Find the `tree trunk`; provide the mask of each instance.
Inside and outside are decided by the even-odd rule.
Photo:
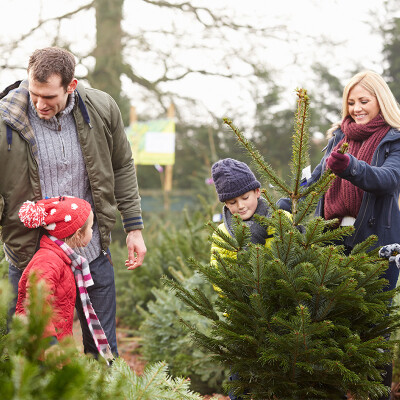
[[[123,62],[123,52],[121,23],[123,15],[123,6],[124,0],[95,0],[96,20],[96,47],[94,51],[94,55],[96,62],[94,70],[88,77],[90,84],[97,89],[103,90],[111,95],[115,100],[120,108],[126,126],[129,121],[129,104],[126,98],[121,95],[121,74]]]

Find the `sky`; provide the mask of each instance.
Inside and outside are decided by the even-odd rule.
[[[295,33],[291,42],[272,41],[264,55],[264,62],[277,69],[276,80],[291,93],[297,87],[307,87],[313,78],[310,66],[315,61],[330,67],[330,71],[345,79],[356,63],[367,69],[372,69],[382,73],[382,42],[371,22],[377,23],[383,14],[382,0],[279,0],[193,0],[212,9],[217,5],[241,16],[241,21],[257,26],[272,24],[286,23]],[[3,4],[2,21],[0,25],[0,44],[9,41],[26,32],[37,23],[39,17],[46,18],[66,12],[87,2],[82,0],[57,1],[53,0],[0,0]],[[211,108],[218,109],[223,107],[228,97],[232,98],[236,91],[241,90],[232,82],[213,79],[206,81],[192,76],[179,88],[182,92],[195,90],[197,96]],[[156,29],[170,23],[164,15],[156,12],[141,0],[125,0],[125,29],[142,23],[143,27]],[[83,15],[65,28],[69,39],[74,39],[77,50],[83,51],[91,48],[95,13],[91,12]],[[8,61],[14,65],[26,65],[29,55],[33,49],[48,46],[48,32],[44,31],[25,42],[13,55],[13,59]],[[0,74],[0,89],[21,77],[22,71],[7,70],[1,69]],[[310,36],[320,38],[324,36],[341,44],[331,49],[315,47],[315,40],[310,40]],[[292,55],[294,50],[300,54],[296,64],[302,64],[302,69],[294,65]],[[76,72],[85,73],[84,68]]]

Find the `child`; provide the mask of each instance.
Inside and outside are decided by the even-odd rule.
[[[257,223],[253,218],[254,214],[265,216],[269,216],[269,210],[266,202],[261,196],[260,187],[261,185],[249,167],[244,163],[230,158],[217,161],[212,167],[212,176],[218,196],[219,200],[224,203],[223,210],[223,223],[219,224],[219,229],[230,236],[234,237],[234,233],[232,227],[232,214],[238,214],[245,223],[249,226],[251,234],[251,242],[257,244],[263,244],[270,247],[273,238],[272,229],[268,228],[268,231]],[[213,243],[211,250],[211,263],[215,264],[215,258],[214,254],[217,252],[222,256],[227,256],[230,252],[222,248]],[[232,400],[242,400],[230,391],[228,397]],[[239,379],[238,374],[234,374],[228,379],[235,380]],[[220,289],[215,288],[217,292]]]
[[[260,183],[256,178],[254,174],[245,163],[231,158],[226,158],[213,164],[211,171],[217,194],[220,201],[224,204],[222,212],[224,222],[219,225],[219,229],[233,237],[234,235],[232,227],[232,214],[238,214],[241,218],[250,228],[252,243],[270,245],[272,238],[272,232],[259,225],[253,218],[254,214],[265,216],[269,216],[269,209],[266,202],[261,196]],[[211,249],[212,253],[217,252],[225,255],[227,251],[213,244]]]
[[[30,283],[29,278],[34,272],[39,280],[45,281],[49,291],[48,299],[53,309],[53,314],[43,336],[53,338],[52,343],[56,343],[64,337],[72,334],[73,318],[76,296],[75,279],[77,284],[87,321],[100,354],[107,360],[111,360],[113,357],[105,335],[91,305],[86,287],[93,285],[88,262],[72,249],[79,247],[84,247],[88,245],[92,237],[93,214],[90,204],[84,200],[75,197],[61,196],[60,197],[40,200],[36,204],[30,201],[24,202],[19,211],[19,218],[27,228],[44,228],[45,232],[40,241],[40,247],[24,271],[19,282],[16,314],[26,314],[27,291]]]

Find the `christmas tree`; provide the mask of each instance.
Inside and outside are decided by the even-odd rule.
[[[297,93],[298,105],[295,115],[291,167],[291,177],[289,185],[276,174],[253,145],[228,118],[224,120],[251,157],[263,181],[270,184],[279,196],[290,198],[292,215],[277,208],[275,199],[268,190],[261,191],[271,207],[271,218],[256,216],[258,223],[266,228],[272,226],[275,240],[270,248],[250,243],[250,231],[238,215],[234,216],[235,238],[225,235],[213,223],[209,223],[211,232],[217,232],[216,244],[234,253],[230,258],[215,254],[218,266],[205,265],[193,259],[192,264],[210,283],[219,288],[219,294],[214,301],[197,288],[188,289],[175,280],[163,280],[190,308],[212,321],[212,328],[209,334],[202,332],[188,322],[183,321],[191,332],[193,340],[212,354],[215,360],[232,369],[240,378],[229,383],[229,389],[246,399],[340,399],[349,391],[355,399],[378,398],[388,391],[382,383],[383,366],[391,362],[393,342],[387,338],[397,325],[391,304],[394,291],[383,291],[386,281],[380,278],[387,267],[387,261],[379,258],[376,250],[370,251],[377,238],[371,237],[355,247],[349,255],[345,255],[343,246],[337,245],[338,241],[353,232],[353,227],[335,228],[338,221],[312,217],[316,204],[336,177],[328,169],[318,182],[310,187],[302,186],[302,172],[308,164],[309,135],[308,130],[309,98],[305,90],[299,89]]]
[[[50,338],[43,338],[43,332],[52,312],[50,305],[46,300],[48,292],[43,282],[31,281],[26,316],[14,316],[10,324],[10,331],[6,332],[5,321],[13,291],[5,279],[0,279],[0,400],[25,399],[36,400],[53,399],[74,400],[79,399],[102,400],[202,400],[203,396],[190,390],[190,380],[182,377],[172,377],[168,372],[168,365],[164,362],[149,364],[142,375],[137,375],[122,358],[117,358],[109,368],[103,359],[96,360],[79,352],[72,337],[66,338],[56,345],[50,346]]]

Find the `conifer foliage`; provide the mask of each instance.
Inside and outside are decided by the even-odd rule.
[[[292,215],[279,210],[272,195],[266,190],[261,191],[271,206],[271,218],[256,217],[261,225],[274,227],[274,241],[270,248],[250,243],[250,231],[238,216],[234,216],[235,238],[227,237],[211,222],[210,231],[218,233],[217,244],[235,253],[232,257],[216,255],[218,268],[191,259],[192,264],[210,283],[219,288],[219,295],[215,300],[207,297],[199,290],[186,288],[177,281],[164,279],[165,284],[192,309],[212,321],[211,333],[206,334],[184,321],[191,332],[193,340],[211,353],[216,359],[241,377],[229,383],[229,389],[248,399],[340,399],[349,391],[355,399],[375,399],[388,391],[381,383],[383,366],[391,362],[392,341],[386,339],[395,328],[396,322],[390,305],[394,292],[383,291],[386,281],[380,277],[387,267],[387,261],[380,259],[375,251],[369,251],[377,238],[372,237],[355,247],[349,256],[345,256],[343,247],[334,242],[352,233],[352,227],[334,229],[336,220],[328,221],[312,216],[316,204],[336,176],[328,170],[314,186],[301,186],[302,171],[308,164],[308,127],[309,99],[305,90],[299,88],[297,92],[298,104],[295,116],[290,184],[280,179],[257,150],[228,118],[224,121],[251,156],[264,182],[269,182],[280,195],[291,199]]]
[[[168,373],[168,365],[164,362],[149,364],[142,375],[136,375],[122,358],[116,359],[109,368],[101,358],[97,361],[79,352],[73,338],[67,338],[56,345],[50,346],[48,338],[43,338],[43,332],[52,311],[46,300],[47,292],[43,284],[31,284],[29,292],[30,301],[26,318],[15,315],[10,325],[10,330],[6,333],[5,318],[11,296],[11,287],[5,279],[0,279],[0,399],[5,400],[29,399],[34,400],[56,399],[71,400],[81,399],[100,400],[201,400],[203,396],[190,390],[190,381],[180,377],[173,378]]]

